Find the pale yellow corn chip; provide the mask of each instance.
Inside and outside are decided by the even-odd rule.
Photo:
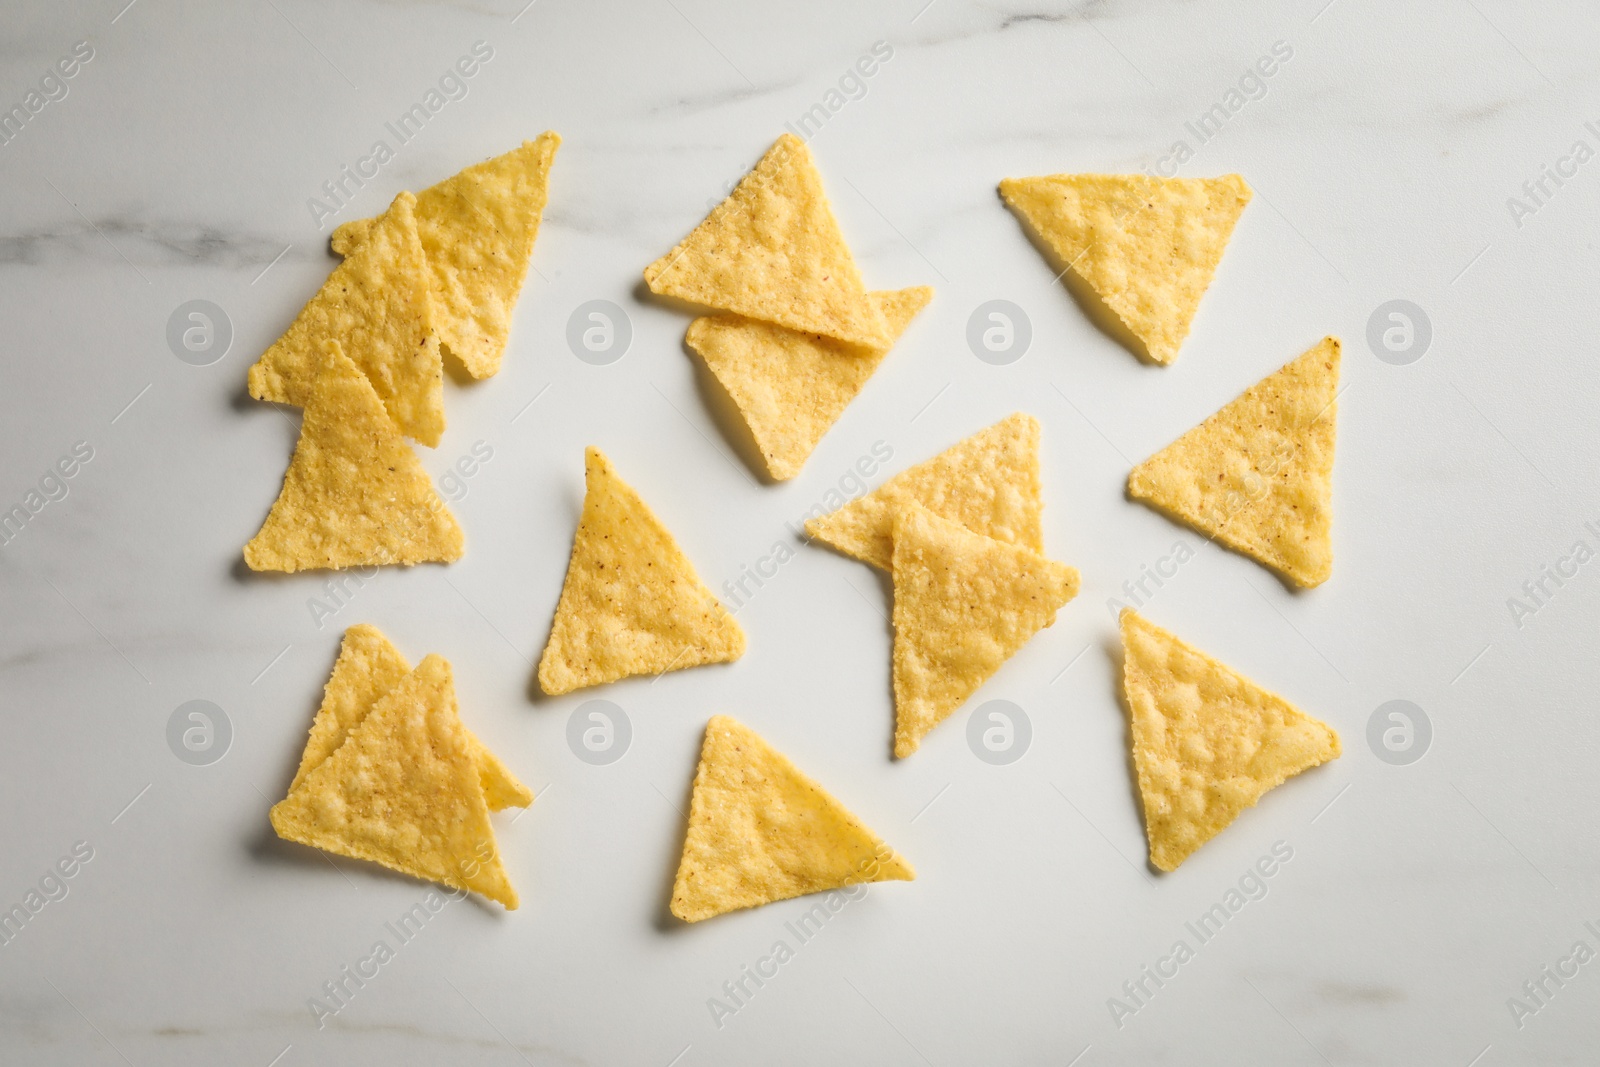
[[[633,675],[651,674],[740,658],[745,649],[745,636],[738,624],[707,589],[672,536],[632,488],[622,481],[600,449],[589,447],[585,453],[586,495],[551,633],[538,668],[538,680],[545,693],[555,695]]]
[[[1240,175],[1198,179],[1178,178],[1160,179],[1144,175],[1061,174],[1052,176],[1006,179],[999,184],[1002,197],[1040,236],[1064,269],[1069,267],[1083,279],[1146,347],[1146,356],[1158,363],[1171,363],[1187,335],[1202,296],[1210,284],[1236,222],[1253,194]]]
[[[1303,771],[1338,757],[1342,746],[1335,730],[1126,608],[1120,614],[1125,655],[1124,688],[1131,720],[1132,750],[1144,811],[1152,865],[1169,873],[1271,789]]]
[[[861,883],[915,879],[913,868],[833,797],[746,726],[725,715],[710,719],[694,783],[685,843],[672,894],[671,913],[692,923],[731,911]]]
[[[346,630],[333,671],[325,687],[323,702],[314,719],[300,764],[288,791],[292,793],[312,770],[334,753],[371,710],[378,700],[394,688],[413,668],[380,630],[369,624],[359,624]],[[463,724],[474,759],[479,766],[486,799],[491,810],[529,806],[534,794]]]
[[[671,252],[645,269],[644,276],[651,291],[801,331],[879,349],[893,344],[886,322],[867,296],[860,274],[839,230],[808,148],[799,138],[785,132],[727,198]]]
[[[1053,624],[1057,610],[1078,594],[1080,573],[1074,568],[1048,559],[1030,549],[977,534],[912,502],[895,512],[893,560],[893,679],[896,707],[895,756],[903,759],[917,750],[923,737],[960,707],[1006,661],[1043,628]]]
[[[1332,571],[1331,500],[1341,342],[1329,336],[1286,365],[1260,381],[1195,428],[1133,469],[1127,482],[1130,495],[1273,569],[1296,585],[1310,588],[1327,580]]]
[[[807,535],[855,558],[889,571],[893,550],[892,527],[894,514],[912,501],[979,534],[1042,552],[1041,500],[1038,452],[1040,426],[1031,416],[1019,412],[971,436],[942,453],[895,476],[873,492],[831,513],[806,522]]]
[[[367,378],[400,431],[430,446],[437,445],[444,428],[441,362],[432,314],[428,277],[414,212],[415,201],[410,193],[401,193],[370,231],[358,250],[340,263],[286,331],[248,371],[249,391],[255,398],[306,407],[316,390],[323,341],[336,341]]]
[[[293,572],[306,569],[454,561],[462,556],[462,532],[409,446],[398,433],[367,379],[341,352],[336,341],[326,341],[315,390],[308,396],[298,443],[279,496],[258,534],[244,548],[244,558],[251,569]]]
[[[271,809],[271,823],[280,837],[341,855],[371,861],[445,886],[478,892],[514,911],[519,902],[498,853],[476,761],[459,721],[450,665],[432,654],[379,701],[338,750],[308,774],[300,786]]]
[[[854,346],[819,334],[805,333],[730,314],[694,319],[687,332],[687,345],[698,353],[737,406],[755,440],[769,474],[779,481],[797,476],[806,459],[875,371],[889,350]],[[932,288],[919,287],[868,294],[887,321],[892,338],[897,340],[914,316],[932,299]]]
[[[561,138],[549,131],[516,149],[467,169],[416,194],[416,225],[431,281],[433,319],[444,353],[457,358],[472,377],[482,379],[498,372],[509,334],[513,310],[523,284],[547,199],[549,170]],[[364,219],[341,224],[333,233],[332,246],[336,253],[347,254],[361,243],[376,219]]]

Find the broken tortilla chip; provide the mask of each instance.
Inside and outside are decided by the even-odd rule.
[[[738,624],[707,589],[673,537],[596,447],[585,452],[586,495],[551,633],[538,667],[538,681],[546,694],[556,695],[634,675],[649,674],[738,659],[745,651],[745,636]]]
[[[1004,179],[998,188],[1006,203],[1030,225],[1060,262],[1083,279],[1144,345],[1151,360],[1165,365],[1176,358],[1237,221],[1253,193],[1237,173],[1216,178],[1156,178],[1145,175],[1060,174],[1052,176]]]
[[[1313,587],[1327,580],[1332,570],[1332,478],[1335,449],[1340,347],[1338,338],[1328,337],[1262,380],[1179,439],[1134,468],[1128,479],[1128,492],[1179,521],[1269,567],[1297,586]]]
[[[476,762],[459,721],[450,665],[440,657],[431,654],[376,704],[341,747],[306,776],[300,786],[271,809],[271,823],[280,837],[334,853],[368,861],[450,887],[478,892],[513,911],[519,903],[499,856]]]
[[[769,323],[728,314],[694,319],[688,330],[686,343],[698,353],[737,406],[758,447],[769,474],[779,481],[797,476],[808,456],[877,369],[889,349],[864,348],[816,334],[799,332]],[[894,341],[932,297],[932,288],[919,287],[868,294],[887,322]]]
[[[827,792],[749,728],[725,715],[710,719],[694,781],[686,838],[670,904],[671,913],[689,923],[731,911],[866,882],[915,879],[913,868]]]
[[[512,313],[524,282],[547,199],[549,170],[560,142],[560,136],[548,131],[516,149],[466,169],[416,195],[415,222],[431,280],[432,319],[445,354],[455,357],[473,378],[482,379],[498,372],[510,330]],[[332,235],[333,250],[344,256],[360,245],[377,219],[361,219],[341,224]]]
[[[1301,772],[1340,756],[1340,738],[1330,727],[1138,615],[1129,607],[1120,614],[1125,655],[1124,688],[1131,720],[1132,752],[1142,799],[1152,864],[1163,871],[1172,871],[1268,791]]]
[[[808,148],[799,138],[785,132],[727,198],[672,251],[645,269],[644,276],[651,291],[800,331],[878,349],[890,347],[892,341],[886,322],[868,297],[857,268],[835,220]]]
[[[436,447],[444,428],[441,365],[425,261],[415,218],[415,200],[410,193],[400,193],[355,252],[339,264],[286,331],[248,371],[249,393],[258,399],[306,407],[319,387],[317,376],[322,360],[322,344],[328,340],[338,342],[369,382],[399,430],[425,444]]]
[[[895,513],[893,561],[893,679],[896,709],[895,756],[903,759],[917,750],[922,738],[957,709],[1040,629],[1053,625],[1057,610],[1078,594],[1079,571],[1023,547],[982,536],[910,502]]]
[[[905,470],[870,493],[832,513],[806,521],[807,534],[845,554],[885,570],[891,569],[893,548],[892,527],[894,514],[912,501],[979,534],[1042,553],[1041,500],[1038,451],[1040,427],[1032,417],[1019,412],[971,436],[929,460]]]
[[[307,397],[301,432],[281,492],[259,532],[244,548],[244,559],[253,570],[285,571],[457,560],[463,549],[462,531],[419,462],[388,417],[372,386],[334,341],[326,341],[315,390]]]
[[[381,698],[393,689],[413,668],[380,630],[369,624],[359,624],[346,629],[332,674],[324,689],[323,702],[314,719],[300,765],[288,790],[291,794],[311,772],[335,752]],[[528,806],[534,800],[532,792],[463,724],[471,754],[479,767],[486,800],[491,810]]]

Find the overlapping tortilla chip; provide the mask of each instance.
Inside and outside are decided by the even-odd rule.
[[[334,342],[325,340],[314,391],[303,398],[306,406],[299,439],[281,491],[259,533],[244,547],[244,558],[251,569],[293,572],[306,569],[454,561],[462,556],[462,532],[414,454],[396,430],[369,382]]]
[[[740,411],[755,440],[770,476],[781,481],[796,476],[812,451],[876,370],[889,350],[868,348],[735,315],[721,315],[694,319],[687,333],[687,344],[701,356]],[[919,287],[868,294],[887,322],[894,341],[932,297],[932,288]]]
[[[1130,495],[1269,567],[1300,587],[1317,586],[1332,574],[1332,478],[1335,448],[1340,341],[1329,336],[1277,371],[1263,379],[1179,439],[1133,469],[1127,482]]]
[[[441,362],[433,319],[428,277],[415,217],[415,198],[402,192],[372,227],[359,248],[337,266],[287,330],[248,371],[249,393],[259,399],[307,407],[320,384],[317,380],[324,342],[337,341],[369,382],[400,431],[430,446],[437,445],[444,428]]]
[[[1164,365],[1175,359],[1223,253],[1235,224],[1253,194],[1238,174],[1214,178],[1156,178],[1145,175],[1060,174],[1051,176],[1004,179],[999,186],[1003,199],[1036,231],[1060,262],[1081,277],[1144,345],[1149,358]]]
[[[561,138],[548,131],[516,149],[466,169],[416,195],[416,225],[431,281],[433,320],[444,352],[458,359],[472,377],[482,379],[498,372],[509,334],[512,313],[525,278],[547,197],[549,170]],[[332,248],[341,255],[348,254],[362,243],[377,219],[363,219],[345,223],[333,231]]]
[[[280,837],[346,856],[369,861],[446,886],[478,892],[514,911],[519,902],[499,856],[481,783],[479,768],[458,717],[450,664],[431,654],[377,703],[339,748],[306,776],[298,788],[271,809],[271,823]]]
[[[799,138],[785,132],[726,199],[672,251],[644,270],[651,291],[804,332],[820,334],[853,344],[882,349],[893,343],[886,322],[868,297],[861,277],[832,213],[808,148]]]
[[[630,486],[623,482],[599,448],[585,450],[586,495],[550,637],[538,665],[538,680],[545,693],[555,695],[637,674],[651,674],[740,658],[745,649],[745,634],[705,586],[675,540]]]
[[[1031,416],[1019,412],[971,436],[937,456],[896,475],[873,492],[831,513],[806,522],[807,535],[855,558],[885,570],[891,569],[893,547],[892,526],[895,513],[912,501],[979,534],[1042,553],[1041,501],[1038,451],[1040,426]]]
[[[314,769],[331,756],[368,715],[379,699],[395,688],[413,668],[380,630],[369,624],[359,624],[346,630],[335,666],[324,691],[323,702],[314,719],[300,765],[288,790],[291,794]],[[479,768],[486,800],[492,811],[510,807],[525,807],[534,801],[532,792],[463,724],[470,751]]]
[[[904,758],[917,750],[923,737],[958,708],[1039,630],[1053,624],[1057,610],[1079,592],[1078,570],[1046,558],[1027,547],[997,541],[942,518],[913,502],[896,511],[893,538],[894,639],[893,676],[896,710],[895,757]]]
[[[727,716],[710,719],[694,783],[685,844],[672,895],[671,913],[692,923],[731,911],[861,883],[915,878],[913,868],[819,785],[747,727]]]
[[[1162,871],[1172,871],[1268,791],[1305,770],[1340,756],[1340,738],[1330,727],[1138,615],[1129,607],[1120,614],[1125,654],[1124,685],[1131,721],[1132,750],[1145,817],[1151,862]]]

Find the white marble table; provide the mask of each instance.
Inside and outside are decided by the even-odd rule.
[[[1479,1],[1012,6],[949,0],[768,6],[689,0],[306,3],[32,2],[6,7],[0,108],[41,103],[1,147],[0,507],[46,498],[0,553],[0,902],[11,908],[62,861],[74,874],[0,951],[0,1062],[38,1064],[634,1063],[1555,1064],[1593,1058],[1600,961],[1577,964],[1574,943],[1598,952],[1600,603],[1595,236],[1600,208],[1600,84],[1592,7]],[[238,557],[277,491],[299,416],[246,398],[243,373],[326,275],[328,228],[550,127],[566,139],[503,373],[482,384],[447,383],[448,434],[422,461],[440,479],[475,448],[491,458],[447,486],[469,541],[459,565],[386,571],[335,596],[323,576],[253,578]],[[1084,592],[979,694],[1023,707],[1033,735],[1023,759],[997,767],[973,757],[962,712],[907,762],[890,762],[888,589],[866,568],[796,541],[788,526],[879,444],[894,471],[1019,408],[1043,422],[1047,550],[1083,570]],[[788,123],[804,130],[870,286],[935,285],[936,300],[792,483],[761,485],[681,340],[688,318],[641,295],[640,269],[679,239]],[[264,813],[285,788],[343,626],[377,623],[415,660],[431,650],[454,661],[467,722],[541,793],[532,810],[497,827],[523,909],[456,903],[438,913],[320,1029],[307,1001],[363,958],[428,887],[276,841]],[[1149,615],[1337,726],[1345,756],[1280,788],[1172,876],[1149,872],[1119,706],[1111,600],[1184,544],[1194,555],[1144,601]],[[1333,580],[1306,595],[1122,497],[1127,468],[1328,331],[1344,337]],[[918,881],[875,886],[802,945],[786,929],[813,902],[796,900],[683,928],[664,913],[701,728],[714,712],[740,716],[830,787],[918,866]],[[786,546],[795,552],[738,610],[751,645],[743,661],[544,700],[528,696],[581,500],[582,447],[600,444],[669,524],[714,589]],[[1146,169],[1197,175],[1241,171],[1257,191],[1176,366],[1144,367],[1086,318],[994,195],[1005,175]],[[585,764],[565,741],[572,711],[599,696],[626,710],[633,736],[622,760]],[[1025,309],[1033,341],[1017,363],[982,363],[965,342],[969,315],[993,298]],[[623,308],[632,342],[609,366],[579,361],[566,343],[568,316],[592,299]],[[168,347],[168,318],[193,299],[218,305],[232,330],[225,356],[196,367]],[[189,700],[214,702],[230,725],[223,759],[191,766],[168,747],[167,722]],[[1369,319],[1393,299],[1422,308],[1432,336],[1420,360],[1389,362],[1368,344]],[[1432,723],[1423,759],[1393,765],[1367,742],[1369,719],[1399,698]],[[1188,928],[1276,848],[1291,858],[1203,945]],[[796,951],[718,1027],[707,1004],[782,938]],[[383,138],[394,156],[338,204],[321,191]],[[434,89],[440,106],[403,143],[387,129]],[[1194,954],[1159,986],[1145,976],[1182,938]],[[477,47],[473,77],[449,75]]]

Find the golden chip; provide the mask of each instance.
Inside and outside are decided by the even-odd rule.
[[[1044,241],[1064,269],[1069,267],[1083,279],[1144,345],[1149,358],[1164,365],[1175,359],[1240,214],[1251,199],[1252,191],[1238,174],[1206,179],[1158,178],[1141,175],[1064,174],[1002,180],[999,188],[1004,199]]]
[[[886,322],[868,297],[853,258],[840,233],[808,148],[801,140],[785,132],[726,200],[671,252],[645,269],[644,276],[651,291],[804,332],[820,334],[853,344],[883,349],[893,343]]]
[[[280,837],[349,857],[380,863],[394,870],[451,887],[478,892],[514,911],[519,902],[498,853],[477,765],[458,717],[450,665],[432,654],[379,701],[335,753],[310,772],[297,789],[271,809],[271,823]]]
[[[332,755],[370,712],[373,706],[411,671],[411,666],[378,628],[361,623],[346,630],[331,677],[325,686],[323,702],[314,719],[301,762],[288,791],[292,793],[311,771]],[[463,725],[474,760],[479,767],[485,794],[490,810],[529,806],[534,796],[485,745]]]
[[[833,797],[746,726],[727,716],[710,719],[694,783],[685,843],[672,894],[671,913],[692,923],[730,911],[867,882],[915,879],[913,868]]]
[[[889,350],[862,347],[825,337],[730,314],[694,319],[687,332],[687,344],[701,356],[740,411],[773,478],[781,481],[796,476],[812,451],[875,371]],[[931,287],[868,294],[887,322],[892,338],[897,340],[911,320],[932,299]]]
[[[903,759],[917,750],[923,737],[951,714],[1038,631],[1053,624],[1057,610],[1078,593],[1079,571],[1026,548],[977,534],[912,502],[895,512],[893,558],[893,679],[896,709],[895,756]]]
[[[1125,655],[1124,688],[1131,720],[1132,750],[1145,816],[1151,863],[1169,873],[1271,789],[1300,772],[1338,757],[1341,750],[1337,732],[1125,607],[1120,616]]]
[[[545,693],[555,695],[633,675],[651,674],[740,658],[746,648],[743,631],[702,582],[675,540],[632,488],[622,481],[600,449],[589,447],[585,454],[586,496],[552,630],[538,668],[538,680]]]
[[[498,372],[509,333],[513,310],[523,284],[547,199],[549,169],[561,139],[552,131],[511,151],[466,169],[416,195],[416,225],[431,281],[433,319],[444,353],[457,358],[472,377],[482,379]],[[333,231],[333,251],[345,255],[359,245],[377,219],[363,219],[345,223]]]
[[[1172,517],[1275,570],[1297,586],[1313,587],[1327,580],[1332,569],[1331,500],[1341,342],[1329,336],[1280,369],[1260,381],[1195,428],[1132,470],[1127,491]]]
[[[287,330],[248,371],[249,391],[258,399],[307,407],[316,391],[323,342],[338,342],[366,377],[400,431],[430,446],[437,445],[444,428],[441,361],[432,316],[428,277],[415,217],[415,198],[402,192],[372,228],[358,250],[337,266]]]
[[[462,555],[463,533],[410,448],[399,435],[368,380],[342,352],[337,342],[326,340],[314,391],[308,396],[299,439],[281,491],[260,531],[244,548],[244,560],[254,570],[286,571],[456,560]]]
[[[903,471],[873,492],[832,513],[806,522],[807,535],[848,555],[885,570],[890,570],[893,547],[892,528],[894,514],[912,501],[979,534],[1042,552],[1040,475],[1038,455],[1039,425],[1031,416],[1019,412],[967,438],[936,457]]]

